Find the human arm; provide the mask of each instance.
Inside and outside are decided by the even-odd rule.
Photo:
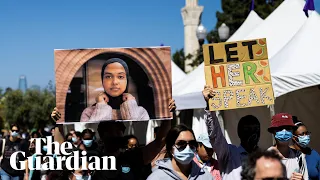
[[[156,139],[144,147],[143,147],[142,151],[143,155],[143,160],[144,164],[148,164],[154,159],[164,146],[165,143],[164,142],[166,136],[171,127],[171,121],[169,120],[162,120],[161,123],[159,130],[156,136]],[[175,102],[174,100],[170,100],[169,104],[169,108],[172,113],[175,109]]]
[[[63,132],[63,125],[56,125],[54,133],[54,141],[59,142],[57,143],[62,144],[65,140],[62,133],[60,132]],[[55,122],[61,118],[61,114],[56,107],[55,107],[51,114],[51,117]]]
[[[23,162],[25,162],[25,171],[24,180],[29,180],[29,170],[28,163],[28,159],[27,159]]]
[[[229,146],[223,134],[217,117],[215,113],[216,112],[210,112],[209,109],[209,105],[208,103],[210,98],[214,96],[214,93],[212,88],[208,86],[205,86],[203,93],[204,99],[205,99],[207,103],[207,107],[205,111],[205,122],[207,127],[208,133],[210,140],[210,142],[213,148],[216,153],[220,168],[223,171],[225,171],[227,165],[229,160],[230,156]]]

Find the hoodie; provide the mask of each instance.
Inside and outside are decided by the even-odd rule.
[[[156,163],[157,168],[153,171],[153,173],[149,176],[147,180],[171,180],[169,179],[176,180],[181,180],[181,178],[173,169],[171,159],[167,158],[161,160],[158,160]],[[213,176],[208,172],[201,168],[193,161],[192,162],[192,168],[191,173],[188,178],[188,179],[193,180],[213,180]]]

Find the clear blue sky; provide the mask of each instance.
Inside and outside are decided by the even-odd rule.
[[[167,46],[171,46],[173,52],[183,47],[183,25],[180,10],[185,4],[185,0],[138,0],[134,1],[124,0],[115,0],[113,1],[101,0],[90,1],[86,0],[54,0],[44,1],[42,0],[21,1],[0,0],[0,87],[5,88],[7,87],[18,88],[18,79],[20,75],[27,75],[28,87],[32,85],[39,85],[44,88],[50,80],[54,80],[54,66],[53,49],[89,48],[114,47],[132,47],[157,46],[162,43]],[[215,12],[221,9],[220,0],[200,0],[199,3],[204,6],[204,10],[202,18],[202,22],[207,29],[212,29],[216,24]],[[316,5],[320,6],[320,0],[316,0]]]

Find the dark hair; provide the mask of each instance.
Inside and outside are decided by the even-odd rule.
[[[105,68],[110,64],[114,63],[118,63],[122,65],[125,70],[127,79],[127,84],[126,88],[124,92],[127,93],[128,91],[128,87],[129,83],[128,79],[129,75],[129,69],[127,63],[123,60],[119,58],[113,58],[109,59],[103,64],[101,72],[101,80],[103,85],[104,74]],[[109,94],[105,92],[109,99],[108,105],[112,107],[112,109],[120,109],[120,106],[123,102],[122,95],[121,95],[118,97],[113,97],[109,95]]]
[[[18,125],[16,124],[11,124],[10,128],[12,128],[9,130],[12,130],[13,127],[17,127],[17,130],[20,131],[20,129]]]
[[[171,159],[172,157],[172,156],[171,152],[172,148],[175,143],[176,139],[177,139],[181,132],[186,131],[187,131],[191,132],[194,138],[195,139],[196,139],[194,134],[193,130],[185,125],[181,124],[178,125],[170,129],[167,135],[165,140],[166,146],[166,153]]]
[[[281,159],[279,155],[273,150],[269,151],[262,151],[258,150],[250,155],[249,156],[246,162],[244,162],[242,166],[241,179],[244,180],[254,180],[256,173],[256,163],[259,158],[264,157],[267,159],[274,159],[278,161],[281,165],[283,170],[283,177],[287,177],[286,167],[284,165],[281,161]]]
[[[81,134],[82,139],[86,133],[87,135],[87,133],[91,135],[93,138],[94,134],[93,131],[89,129],[84,129]]]
[[[34,130],[31,134],[32,139],[34,135],[37,135],[38,138],[42,137],[41,136],[39,132],[35,131]]]
[[[67,133],[65,137],[65,139],[68,139],[69,136],[73,136],[72,135],[71,133]]]
[[[97,130],[99,134],[100,137],[103,137],[103,134],[110,128],[115,128],[113,127],[118,126],[120,130],[124,133],[126,128],[123,122],[106,121],[105,121],[103,121],[99,123]]]
[[[82,134],[78,131],[75,132],[76,137],[77,137],[81,138],[82,136]]]
[[[255,116],[251,115],[247,115],[247,116],[242,117],[239,122],[238,125],[237,130],[238,136],[241,140],[242,135],[243,135],[242,133],[245,125],[255,124],[260,126],[260,122],[259,121]]]
[[[292,116],[293,121],[294,125],[295,123],[296,129],[294,129],[294,133],[295,132],[297,131],[299,127],[303,126],[307,127],[306,126],[303,122],[299,120],[297,116]]]
[[[136,139],[138,145],[139,143],[138,138],[136,136],[132,135],[127,135],[125,136],[124,137],[124,141],[125,145],[127,145],[130,139]]]

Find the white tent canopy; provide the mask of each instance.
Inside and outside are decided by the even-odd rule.
[[[320,50],[320,38],[319,34],[320,30],[320,18],[317,12],[313,12],[310,17],[305,24],[288,44],[277,54],[272,58],[271,69],[273,86],[274,86],[275,97],[278,97],[289,92],[290,92],[304,88],[314,86],[320,84],[320,64],[318,51]]]
[[[193,71],[189,74],[181,81],[177,83],[173,86],[173,98],[176,100],[177,110],[187,109],[191,109],[204,108],[206,105],[204,100],[202,97],[202,91],[204,87],[205,83],[204,68],[204,64],[202,63]],[[258,16],[256,12],[251,11],[247,18],[241,26],[232,36],[228,41],[233,40],[240,40],[251,31],[256,27],[264,21]]]
[[[244,39],[250,39],[267,38],[268,54],[269,59],[273,57],[278,51],[284,47],[290,39],[294,36],[304,23],[307,18],[302,10],[304,6],[304,0],[286,0],[281,4],[280,4],[278,8],[271,13],[259,26],[252,31],[249,35],[242,37]]]
[[[320,68],[319,57],[317,52],[320,48],[319,42],[320,40],[320,17],[317,12],[313,12],[301,28],[295,35],[270,61],[272,78],[276,100],[275,103],[275,113],[287,112],[298,117],[308,128],[308,130],[312,132],[312,137],[320,137],[320,131],[318,131],[320,115],[318,112],[320,105],[320,89],[316,86],[320,84]],[[270,116],[269,109],[265,106],[259,107],[231,110],[225,111],[224,114],[225,126],[228,131],[233,143],[239,143],[236,132],[237,121],[242,117],[249,114],[256,116],[260,120],[261,126],[261,135],[260,146],[266,148],[271,145],[272,141],[271,136],[266,130],[269,126],[271,117]],[[320,144],[318,140],[314,138],[311,142],[311,147],[312,147],[319,151],[320,149]]]

